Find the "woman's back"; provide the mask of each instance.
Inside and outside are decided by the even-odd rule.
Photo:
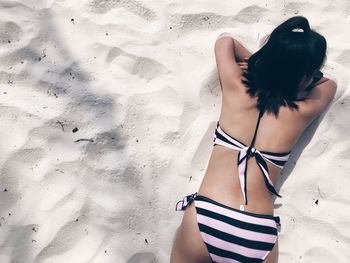
[[[288,152],[292,149],[302,133],[312,120],[319,115],[321,111],[325,109],[332,99],[335,91],[335,83],[331,80],[324,78],[314,84],[314,87],[304,100],[296,101],[299,107],[299,110],[292,110],[285,106],[280,107],[278,118],[275,115],[266,113],[261,117],[257,131],[254,148],[260,151],[266,151],[276,153]],[[238,80],[233,80],[230,82],[226,81],[222,86],[222,106],[219,121],[221,129],[229,135],[235,138],[247,146],[249,146],[252,141],[259,114],[256,97],[252,98],[247,94],[245,85]],[[237,167],[237,159],[238,151],[227,148],[220,145],[215,145],[208,164],[207,170],[200,187],[198,193],[210,197],[215,200],[229,206],[237,208],[244,203]],[[247,166],[247,196],[249,196],[249,203],[245,206],[245,210],[256,213],[269,214],[273,214],[272,197],[265,185],[264,177],[254,158],[249,158]],[[269,162],[266,162],[272,183],[275,184],[279,173],[281,169]]]

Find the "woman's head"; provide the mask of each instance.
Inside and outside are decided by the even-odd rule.
[[[262,48],[251,56],[248,61],[248,71],[243,74],[247,81],[243,81],[248,85],[248,93],[252,96],[258,96],[258,109],[278,114],[279,107],[287,105],[288,107],[298,109],[298,107],[294,102],[297,98],[298,92],[311,82],[313,75],[321,69],[325,61],[327,45],[326,39],[320,34],[311,29],[308,20],[302,16],[296,16],[287,20],[274,29],[265,42]]]

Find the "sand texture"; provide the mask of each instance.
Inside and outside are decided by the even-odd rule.
[[[182,217],[182,212],[175,211],[175,203],[184,196],[196,191],[203,177],[212,147],[215,125],[220,113],[221,95],[214,55],[215,38],[222,32],[231,32],[252,52],[257,51],[264,36],[286,19],[297,14],[308,17],[312,27],[324,35],[328,42],[327,60],[323,73],[338,82],[337,94],[329,110],[306,130],[283,171],[279,187],[283,199],[276,199],[276,212],[283,221],[279,242],[280,262],[350,263],[350,164],[349,160],[350,142],[350,88],[349,83],[350,61],[350,2],[338,0],[302,1],[214,1],[58,0],[54,1],[32,0],[12,1],[0,0],[0,10],[0,258],[0,263],[129,263],[168,262],[175,232]]]

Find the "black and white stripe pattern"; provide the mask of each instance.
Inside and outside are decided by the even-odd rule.
[[[202,195],[198,195],[194,198],[197,215],[197,220],[201,235],[210,255],[214,262],[223,263],[234,263],[238,262],[251,263],[263,262],[273,247],[277,239],[277,223],[279,223],[279,218],[271,215],[262,215],[238,210],[224,205]]]
[[[256,160],[258,166],[262,172],[265,182],[266,186],[271,193],[277,196],[281,197],[276,191],[272,182],[269,175],[268,167],[265,160],[280,168],[282,168],[289,158],[290,152],[279,153],[275,153],[264,151],[260,151],[251,146],[247,146],[238,140],[229,135],[221,129],[218,120],[217,127],[215,132],[214,141],[214,145],[219,145],[233,149],[239,151],[237,163],[238,163],[239,178],[241,186],[241,189],[246,205],[248,202],[246,185],[247,177],[247,160],[250,156],[254,156]]]

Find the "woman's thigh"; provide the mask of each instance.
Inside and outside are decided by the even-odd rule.
[[[278,237],[277,240],[272,250],[268,255],[266,259],[265,258],[264,263],[277,263],[278,261]]]
[[[170,262],[173,263],[207,263],[205,262],[211,263],[212,261],[205,245],[200,234],[198,225],[197,220],[195,206],[193,201],[186,209],[180,226],[179,227],[176,232],[171,254]]]

